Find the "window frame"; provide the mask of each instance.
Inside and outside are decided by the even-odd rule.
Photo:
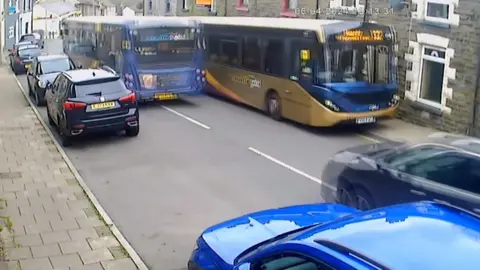
[[[454,14],[454,9],[453,4],[440,0],[425,0],[423,16],[424,16],[424,20],[443,24],[452,24],[451,19]],[[428,16],[428,11],[429,3],[435,4],[439,4],[444,5],[448,7],[448,13],[447,18],[443,18]]]
[[[442,97],[440,103],[439,103],[422,98],[421,97],[423,81],[423,74],[424,60],[438,63],[443,64],[444,68],[444,75],[442,79],[443,80],[445,79],[446,69],[447,65],[446,60],[447,57],[445,48],[436,47],[427,45],[421,45],[421,52],[419,70],[419,87],[417,93],[417,100],[423,103],[436,108],[441,109],[443,108],[442,102],[444,89],[443,88],[443,81],[442,86],[441,93]],[[445,53],[445,58],[436,57],[429,55],[425,55],[425,49],[430,49],[438,51],[441,51]]]

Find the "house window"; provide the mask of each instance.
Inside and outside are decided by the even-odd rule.
[[[294,9],[298,8],[298,0],[288,0],[288,10],[296,10]]]
[[[189,10],[190,7],[189,0],[183,0],[182,6],[183,10]]]
[[[423,101],[434,106],[438,107],[442,102],[442,94],[444,77],[445,65],[445,60],[446,54],[445,50],[431,47],[424,47],[422,53],[421,70],[420,79],[421,77],[420,85],[420,89],[418,93],[418,98]]]
[[[338,8],[347,8],[345,9],[354,13],[351,14],[355,14],[361,11],[363,12],[364,7],[365,6],[360,4],[360,0],[330,0],[329,3],[329,8],[333,9]]]
[[[355,7],[356,3],[355,4],[355,0],[342,0],[341,3],[342,1],[341,6],[344,7]]]
[[[171,9],[171,4],[169,0],[166,1],[166,6],[165,11],[166,13],[170,13]]]
[[[248,7],[249,5],[249,0],[240,0],[240,6],[244,7]]]
[[[448,20],[449,18],[449,6],[450,5],[446,4],[431,2],[427,2],[426,13],[426,17],[429,18],[435,18],[444,19]]]

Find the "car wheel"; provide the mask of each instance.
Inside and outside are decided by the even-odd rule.
[[[266,101],[267,111],[269,115],[269,116],[278,121],[282,119],[282,109],[281,100],[279,96],[276,92],[272,92],[268,94]]]
[[[72,142],[71,137],[70,137],[66,135],[62,132],[60,133],[61,143],[63,147],[68,147],[72,145]]]
[[[34,92],[35,100],[35,104],[39,107],[44,105],[44,100],[41,96],[40,98],[38,91],[35,90]]]
[[[134,127],[130,127],[125,130],[126,134],[126,136],[130,137],[134,137],[138,136],[139,132],[140,128],[139,130],[139,125],[138,125]]]
[[[49,109],[47,104],[47,115],[48,121],[51,126],[55,126],[55,123],[53,119],[50,114]]]
[[[353,190],[347,187],[339,187],[337,191],[337,194],[338,202],[344,205],[357,208],[356,207],[356,198]]]
[[[361,188],[355,190],[356,204],[356,208],[362,211],[365,211],[370,210],[375,208],[375,204],[372,197],[368,192]]]

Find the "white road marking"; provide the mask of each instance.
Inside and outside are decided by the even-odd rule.
[[[212,129],[208,126],[194,119],[172,109],[168,107],[162,105],[161,107],[172,113],[185,119],[190,122],[195,124],[205,129],[209,130]]]
[[[252,147],[248,147],[248,150],[277,164],[308,179],[318,184],[323,185],[335,191],[336,191],[336,187],[330,185],[325,183],[320,179],[310,175],[300,170],[281,161],[275,158],[256,149]]]

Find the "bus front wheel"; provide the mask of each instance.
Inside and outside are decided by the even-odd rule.
[[[266,103],[267,111],[270,116],[271,117],[276,120],[281,120],[282,116],[282,109],[281,100],[279,96],[275,91],[272,91],[267,94]]]

